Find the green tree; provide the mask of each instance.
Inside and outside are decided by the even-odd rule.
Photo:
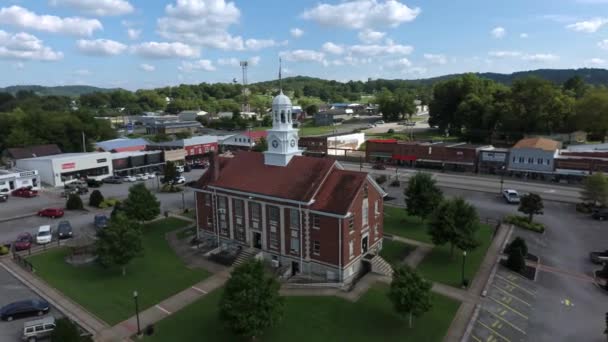
[[[81,342],[82,340],[77,326],[72,321],[67,318],[60,318],[55,320],[55,327],[52,332],[50,338],[51,342]]]
[[[534,215],[542,215],[544,207],[542,199],[538,194],[531,193],[525,195],[521,197],[519,206],[518,211],[528,215],[528,221],[532,222]]]
[[[147,221],[156,218],[160,213],[160,203],[152,192],[146,188],[145,183],[140,183],[130,187],[127,199],[123,203],[123,209],[127,217],[133,220],[142,221]]]
[[[475,235],[479,227],[479,221],[477,213],[474,207],[461,198],[456,198],[442,201],[435,209],[428,224],[429,233],[434,244],[439,245],[443,245],[447,243],[451,245],[450,251],[452,258],[454,254],[454,246],[464,251],[470,251],[478,247],[479,243],[476,239]]]
[[[175,163],[172,161],[167,161],[164,166],[164,181],[170,184],[173,188],[174,182],[174,181],[178,176],[178,172]]]
[[[566,81],[563,85],[564,90],[572,92],[574,96],[578,99],[584,96],[588,88],[587,84],[585,82],[581,76],[577,75],[576,75],[566,80]]]
[[[318,105],[313,103],[305,107],[305,111],[308,116],[314,116],[319,110],[319,109]]]
[[[79,195],[75,194],[70,194],[68,197],[66,204],[66,209],[69,210],[83,210],[84,206],[82,200]]]
[[[140,224],[129,219],[126,215],[120,213],[110,219],[109,225],[98,233],[98,238],[96,242],[96,251],[100,264],[105,267],[117,266],[122,268],[122,276],[126,276],[126,265],[134,258],[141,255],[143,251],[142,238],[142,229]]]
[[[599,172],[589,176],[583,181],[583,188],[581,191],[581,197],[583,201],[591,203],[595,205],[606,206],[608,203],[608,178],[603,173]]]
[[[524,239],[520,237],[516,237],[512,242],[507,245],[505,249],[505,253],[510,255],[512,250],[517,248],[524,257],[527,256],[528,252],[528,248],[526,243]]]
[[[250,260],[239,266],[232,271],[231,276],[227,282],[220,301],[220,318],[229,329],[238,335],[252,339],[261,336],[266,329],[275,326],[280,320],[283,314],[284,300],[279,294],[280,283],[274,278],[265,274],[263,265],[260,261]]]
[[[99,190],[94,190],[91,194],[89,198],[89,206],[96,207],[96,208],[100,206],[100,205],[104,200],[104,198],[102,194]]]
[[[597,89],[592,91],[587,92],[585,96],[578,100],[575,107],[576,114],[575,118],[578,128],[579,128],[599,136],[603,143],[608,132],[608,89]]]
[[[395,312],[403,317],[409,316],[409,327],[412,328],[412,317],[418,317],[431,309],[430,297],[431,283],[426,281],[422,278],[412,269],[408,266],[404,265],[394,270],[393,276],[388,294],[388,296],[393,305]]]
[[[266,138],[265,137],[261,137],[256,143],[252,150],[256,152],[264,152],[268,150],[268,143]]]
[[[418,216],[424,218],[428,217],[439,204],[442,200],[443,196],[441,191],[437,186],[435,181],[429,173],[419,172],[409,179],[408,186],[404,191],[407,210],[408,214]]]
[[[513,271],[519,273],[523,271],[525,267],[525,259],[523,255],[522,250],[519,248],[512,248],[509,252],[507,261],[506,262],[506,266]]]
[[[187,132],[179,132],[175,133],[175,135],[176,139],[187,139],[192,137],[192,133],[189,131],[185,131]]]

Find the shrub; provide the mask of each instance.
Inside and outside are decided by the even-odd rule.
[[[182,187],[176,185],[164,184],[161,188],[160,192],[173,193],[184,191]]]
[[[387,133],[390,134],[394,134],[395,133],[394,129],[388,129]]]
[[[576,206],[576,211],[582,213],[588,214],[592,213],[593,209],[598,207],[594,206],[592,203],[577,203]]]
[[[510,254],[512,250],[518,248],[521,252],[524,257],[526,257],[528,253],[528,248],[526,243],[524,239],[520,237],[516,237],[513,241],[506,246],[505,251],[506,254]]]
[[[377,177],[376,176],[376,181],[378,184],[382,184],[386,182],[387,181],[387,177],[385,175],[381,175]]]
[[[503,218],[503,222],[517,226],[521,228],[533,231],[539,233],[543,233],[546,227],[542,224],[537,222],[529,222],[527,217],[520,216],[516,215],[510,215]]]
[[[69,210],[81,210],[84,208],[82,200],[79,195],[75,194],[71,194],[68,198],[66,205],[66,209]]]
[[[395,187],[399,187],[400,185],[400,181],[396,179],[395,179],[391,181],[390,186]]]
[[[508,258],[506,262],[506,266],[513,271],[519,273],[523,271],[525,267],[525,259],[520,248],[512,248],[510,251]]]
[[[89,200],[89,205],[93,207],[99,207],[102,202],[104,201],[104,197],[103,196],[99,190],[94,190],[91,194]]]
[[[1,245],[0,248],[0,256],[5,255],[7,255],[9,252],[10,251],[8,247],[3,245]]]
[[[109,199],[104,199],[99,205],[98,207],[102,209],[113,207],[121,203],[120,202],[118,199],[108,198]]]

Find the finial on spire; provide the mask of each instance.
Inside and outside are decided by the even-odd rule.
[[[282,93],[282,72],[282,60],[283,59],[279,58],[279,64],[280,62],[279,71],[279,83],[280,93]]]

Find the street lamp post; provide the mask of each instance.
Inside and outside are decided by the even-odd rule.
[[[500,192],[502,195],[504,184],[504,179],[505,167],[504,164],[501,168],[501,172],[500,187]]]
[[[133,291],[133,295],[135,304],[136,315],[137,325],[137,336],[142,336],[141,331],[139,315],[138,300],[138,293],[137,291]]]
[[[463,289],[464,288],[466,287],[465,282],[465,274],[464,276],[465,268],[465,261],[467,253],[466,251],[463,251],[462,256],[463,256],[462,261],[462,277],[461,277]]]

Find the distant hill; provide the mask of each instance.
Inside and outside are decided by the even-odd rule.
[[[4,88],[0,88],[0,92],[7,92],[13,94],[13,95],[22,90],[29,91],[34,91],[37,95],[44,96],[48,96],[52,95],[59,96],[68,96],[73,97],[96,92],[110,92],[118,89],[116,88],[112,89],[106,88],[100,88],[92,86],[80,85],[58,86],[49,87],[36,85],[20,85],[16,86],[11,86]]]

